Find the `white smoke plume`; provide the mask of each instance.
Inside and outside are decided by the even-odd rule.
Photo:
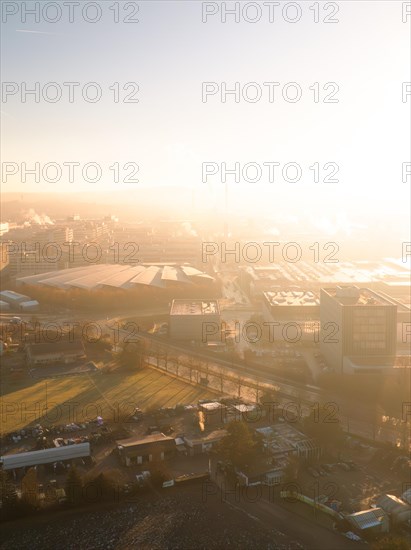
[[[31,208],[23,214],[26,221],[29,225],[35,225],[33,224],[42,225],[54,225],[54,223],[51,219],[50,217],[43,213],[39,215],[33,208]]]
[[[191,223],[187,221],[182,223],[182,227],[184,230],[186,234],[197,237],[198,235],[194,228],[192,227]]]

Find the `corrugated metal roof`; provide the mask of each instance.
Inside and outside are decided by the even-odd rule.
[[[143,272],[133,278],[131,282],[135,283],[140,284],[159,287],[161,288],[165,287],[165,283],[161,280],[162,271],[160,267],[151,266]]]
[[[168,266],[164,266],[162,273],[162,280],[173,281],[182,283],[191,284],[191,281],[183,271],[182,269],[175,267]]]
[[[26,452],[17,454],[5,455],[1,457],[3,464],[3,469],[6,470],[43,464],[50,463],[76,458],[84,457],[90,455],[90,444],[88,442],[83,443],[48,449]]]
[[[382,508],[372,508],[372,509],[361,511],[347,516],[348,520],[359,529],[366,529],[380,525],[386,518],[386,514]]]
[[[379,507],[383,508],[386,512],[390,513],[401,508],[405,509],[410,508],[408,503],[393,495],[389,494],[384,494],[377,499],[377,503]]]
[[[120,266],[121,268],[119,271],[107,277],[100,279],[99,284],[103,286],[110,286],[118,288],[128,288],[133,285],[130,282],[136,275],[146,270],[143,266],[138,266],[130,268],[129,266]]]
[[[145,285],[163,288],[170,282],[185,284],[195,283],[198,278],[204,278],[213,281],[212,277],[190,266],[164,265],[145,265],[133,266],[121,264],[97,264],[50,272],[18,278],[17,282],[34,285],[50,286],[60,288],[81,288],[89,290],[106,286],[118,288],[131,288],[137,285]]]

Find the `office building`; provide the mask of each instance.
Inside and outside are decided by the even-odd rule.
[[[387,298],[368,289],[354,286],[337,286],[337,287],[321,289],[320,308],[320,316],[321,330],[320,341],[321,351],[325,358],[328,365],[341,374],[345,370],[344,363],[350,372],[356,373],[373,371],[373,359],[375,359],[375,368],[384,363],[380,357],[390,357],[395,361],[397,336],[397,305]]]
[[[169,335],[171,339],[180,340],[187,340],[201,342],[215,341],[221,339],[221,319],[219,305],[217,301],[175,299],[172,303],[169,318]]]

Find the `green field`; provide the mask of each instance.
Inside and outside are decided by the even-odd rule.
[[[143,410],[153,407],[172,406],[178,404],[194,404],[200,399],[216,396],[211,391],[199,386],[194,386],[150,368],[133,373],[95,374],[42,380],[34,382],[30,379],[6,382],[3,376],[2,385],[1,410],[1,433],[8,433],[40,422],[43,426],[63,424],[73,422],[80,423],[95,419],[98,414],[106,420],[116,420],[120,417],[131,413],[136,405]]]

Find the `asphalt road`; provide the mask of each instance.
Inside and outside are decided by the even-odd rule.
[[[276,529],[278,533],[279,541],[286,542],[287,538],[289,543],[296,542],[306,550],[349,550],[353,549],[362,550],[368,548],[368,544],[352,541],[340,534],[329,529],[321,524],[321,520],[309,519],[309,514],[315,512],[306,505],[300,503],[288,504],[293,510],[289,510],[277,502],[279,497],[273,499],[266,496],[256,497],[258,491],[248,488],[249,498],[241,497],[238,491],[224,489],[224,477],[219,474],[215,480],[221,491],[221,498],[226,504],[244,512],[249,517],[253,519],[256,523]]]

